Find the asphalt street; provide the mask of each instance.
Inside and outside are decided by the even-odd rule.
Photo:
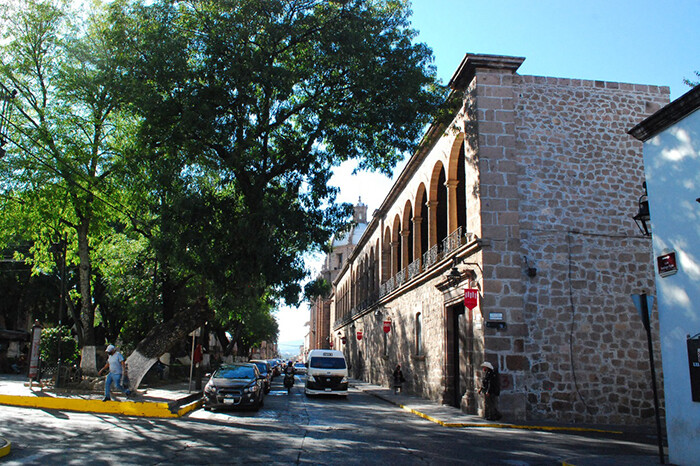
[[[293,464],[471,464],[544,465],[562,464],[563,460],[595,452],[602,455],[654,455],[653,438],[647,443],[599,433],[550,432],[491,428],[448,428],[424,419],[362,391],[353,389],[347,399],[330,397],[306,398],[299,379],[290,396],[282,387],[278,376],[265,400],[265,407],[257,412],[196,410],[180,418],[168,419],[133,417],[2,406],[0,410],[0,436],[12,441],[12,452],[2,459],[3,464],[81,464],[100,465],[133,464],[148,465],[171,464],[231,464],[254,463]]]

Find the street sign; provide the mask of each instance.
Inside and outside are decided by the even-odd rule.
[[[389,333],[391,330],[391,320],[385,320],[383,323],[383,330],[385,333]]]
[[[668,253],[657,257],[657,264],[659,275],[663,277],[669,276],[675,274],[678,270],[675,250]]]
[[[363,336],[363,332],[360,330],[359,329],[356,333],[357,340],[361,340]]]
[[[464,303],[467,308],[471,310],[475,308],[478,304],[478,289],[465,289],[464,292],[465,292]]]

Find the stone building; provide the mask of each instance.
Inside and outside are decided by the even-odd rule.
[[[644,178],[641,143],[625,133],[630,127],[669,102],[669,88],[644,85],[517,75],[524,58],[467,54],[449,83],[452,93],[463,103],[448,122],[432,124],[337,276],[331,306],[331,329],[334,345],[348,356],[352,376],[386,385],[393,367],[401,362],[410,392],[480,415],[484,403],[477,394],[480,363],[488,360],[499,370],[501,385],[500,408],[509,419],[641,424],[654,421],[645,332],[629,294],[654,290],[654,275],[649,259],[650,239],[639,233],[633,219]],[[476,304],[465,306],[466,289],[475,290]]]
[[[331,242],[330,252],[325,257],[319,277],[324,279],[331,284],[335,279],[367,228],[367,206],[359,199],[354,208],[352,225],[348,231],[335,235]],[[330,297],[318,296],[310,305],[309,337],[310,341],[307,349],[328,349],[332,344],[330,337],[330,317],[331,301]]]

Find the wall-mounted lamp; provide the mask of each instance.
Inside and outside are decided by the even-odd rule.
[[[638,213],[632,217],[635,222],[643,235],[647,236],[651,236],[651,232],[649,230],[650,225],[647,225],[647,222],[650,222],[650,215],[648,199],[647,194],[647,187],[646,182],[643,182],[644,194],[639,198],[638,205]]]
[[[526,271],[527,276],[531,278],[535,277],[537,273],[537,269],[529,264],[529,262],[527,256],[523,256],[523,259],[525,263]]]

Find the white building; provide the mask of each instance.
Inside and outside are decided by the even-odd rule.
[[[682,465],[697,465],[700,460],[700,339],[700,235],[700,110],[700,85],[632,128],[630,134],[644,142],[643,154],[653,241],[653,262],[655,266],[662,360],[665,392],[666,420],[670,463]]]

